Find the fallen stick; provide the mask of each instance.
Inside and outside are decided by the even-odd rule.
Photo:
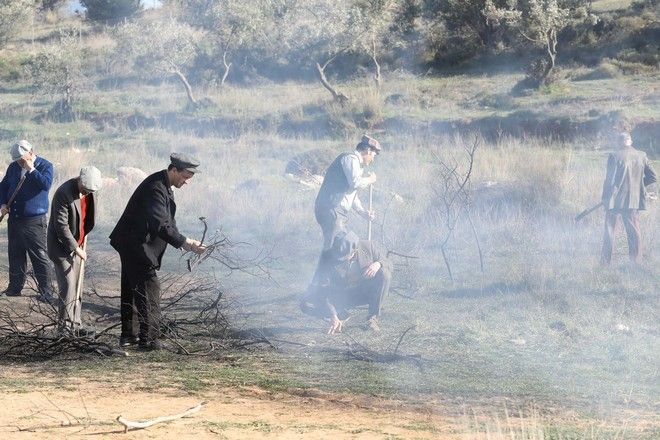
[[[127,420],[121,415],[116,419],[120,424],[124,425],[124,433],[127,433],[129,429],[144,429],[159,423],[167,422],[185,417],[198,412],[202,407],[208,403],[208,401],[202,401],[197,405],[188,409],[182,413],[170,416],[164,416],[155,418],[150,420],[136,421]]]

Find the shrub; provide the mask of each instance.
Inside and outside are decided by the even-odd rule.
[[[0,44],[6,43],[9,39],[20,31],[29,20],[34,13],[34,2],[30,0],[0,0]]]

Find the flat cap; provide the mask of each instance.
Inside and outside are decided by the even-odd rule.
[[[374,151],[378,154],[381,152],[382,148],[378,140],[375,139],[365,134],[361,139],[358,145],[361,149],[366,149],[368,148]]]
[[[17,161],[23,156],[31,151],[33,147],[27,140],[21,140],[11,146],[10,151],[12,161]]]
[[[96,167],[92,166],[87,166],[80,169],[80,179],[82,187],[86,190],[92,192],[98,191],[102,186],[103,182],[101,173]]]
[[[332,255],[336,260],[345,261],[349,259],[358,246],[359,238],[354,232],[350,231],[346,232],[342,231],[335,236],[331,250]]]
[[[185,154],[179,153],[171,153],[170,158],[171,164],[180,170],[186,170],[190,172],[195,173],[200,172],[199,168],[200,162],[194,158]]]

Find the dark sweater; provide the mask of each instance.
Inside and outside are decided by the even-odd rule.
[[[23,218],[34,217],[47,214],[49,208],[48,193],[52,184],[53,178],[53,165],[47,160],[38,156],[34,163],[35,169],[31,172],[26,174],[26,178],[21,189],[10,207],[10,218]],[[5,175],[0,183],[0,204],[6,204],[17,187],[21,177],[21,166],[16,162],[12,162],[8,167]]]

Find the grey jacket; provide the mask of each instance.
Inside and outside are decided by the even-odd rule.
[[[78,246],[80,235],[81,205],[77,179],[73,178],[63,183],[56,191],[53,197],[47,235],[48,256],[53,260],[60,258],[68,258]],[[95,220],[95,207],[96,199],[94,194],[88,194],[87,199],[87,211],[84,231],[86,236],[94,228]]]
[[[646,209],[646,186],[657,181],[656,175],[651,168],[646,153],[627,146],[609,155],[607,166],[607,171],[603,186],[602,199],[603,205],[607,210],[618,209],[616,210],[631,209],[642,210]]]

